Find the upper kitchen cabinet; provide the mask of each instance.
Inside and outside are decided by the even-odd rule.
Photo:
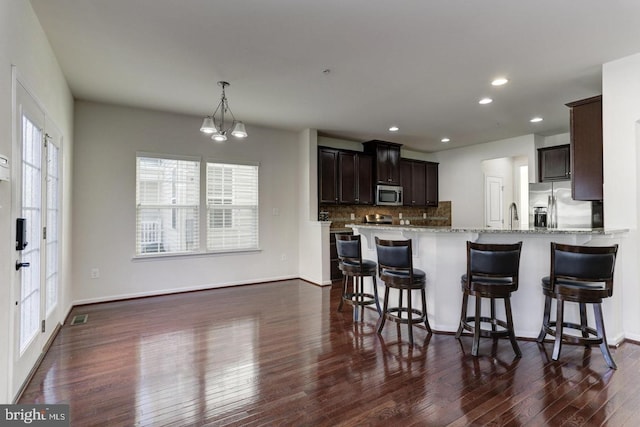
[[[373,204],[373,160],[372,156],[362,153],[325,147],[318,147],[318,195],[320,204]]]
[[[568,143],[567,145],[563,145],[538,149],[538,167],[539,181],[541,182],[563,180],[567,180],[571,179],[570,159],[570,146]]]
[[[331,148],[319,147],[318,152],[318,193],[319,203],[332,204],[338,203],[338,157],[339,151]]]
[[[430,162],[426,162],[426,206],[438,206],[439,198],[438,185],[439,187],[438,168],[439,163]]]
[[[374,156],[375,162],[375,182],[379,184],[400,185],[400,144],[377,140],[374,140],[363,143],[365,152],[370,153]]]
[[[344,151],[340,151],[338,157],[338,189],[339,203],[350,204],[373,204],[373,159],[371,155],[356,152]]]
[[[430,162],[408,159],[401,159],[400,165],[401,177],[401,184],[403,188],[403,205],[408,206],[437,206],[438,202],[438,164]]]
[[[570,154],[572,169],[572,196],[575,200],[598,201],[603,199],[603,144],[602,121],[602,96],[598,96],[566,104],[570,109]]]

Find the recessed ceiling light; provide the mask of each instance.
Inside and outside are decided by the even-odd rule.
[[[535,123],[543,121],[543,118],[539,117],[535,117],[531,119],[530,120],[531,123]]]
[[[479,104],[483,104],[483,105],[491,103],[493,100],[490,98],[481,98],[483,99],[479,100]]]
[[[490,83],[494,86],[501,86],[507,83],[508,83],[508,79],[504,78],[496,78]]]
[[[391,132],[395,132],[399,131],[399,127],[395,126],[391,126],[388,130]]]
[[[445,137],[441,139],[441,142],[444,143],[450,142],[450,138]]]

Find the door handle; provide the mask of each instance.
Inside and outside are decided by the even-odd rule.
[[[30,265],[30,263],[28,262],[22,262],[16,261],[15,268],[17,272],[19,270],[23,267],[29,267]]]

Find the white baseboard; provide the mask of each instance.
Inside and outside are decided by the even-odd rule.
[[[203,290],[207,290],[219,288],[255,284],[286,280],[298,279],[298,276],[281,276],[279,277],[264,278],[257,281],[251,280],[246,281],[228,282],[213,284],[206,284],[187,287],[175,288],[123,294],[112,295],[100,297],[75,300],[72,303],[72,308],[79,305],[116,301],[120,300],[138,298],[155,296]]]

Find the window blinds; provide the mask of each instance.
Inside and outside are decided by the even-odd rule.
[[[199,161],[137,156],[136,179],[137,186],[136,197],[136,255],[167,253],[167,254],[199,251],[199,171],[200,165]]]
[[[243,165],[219,163],[207,163],[206,175],[207,231],[207,250],[212,251],[245,250],[258,249],[258,165]]]

